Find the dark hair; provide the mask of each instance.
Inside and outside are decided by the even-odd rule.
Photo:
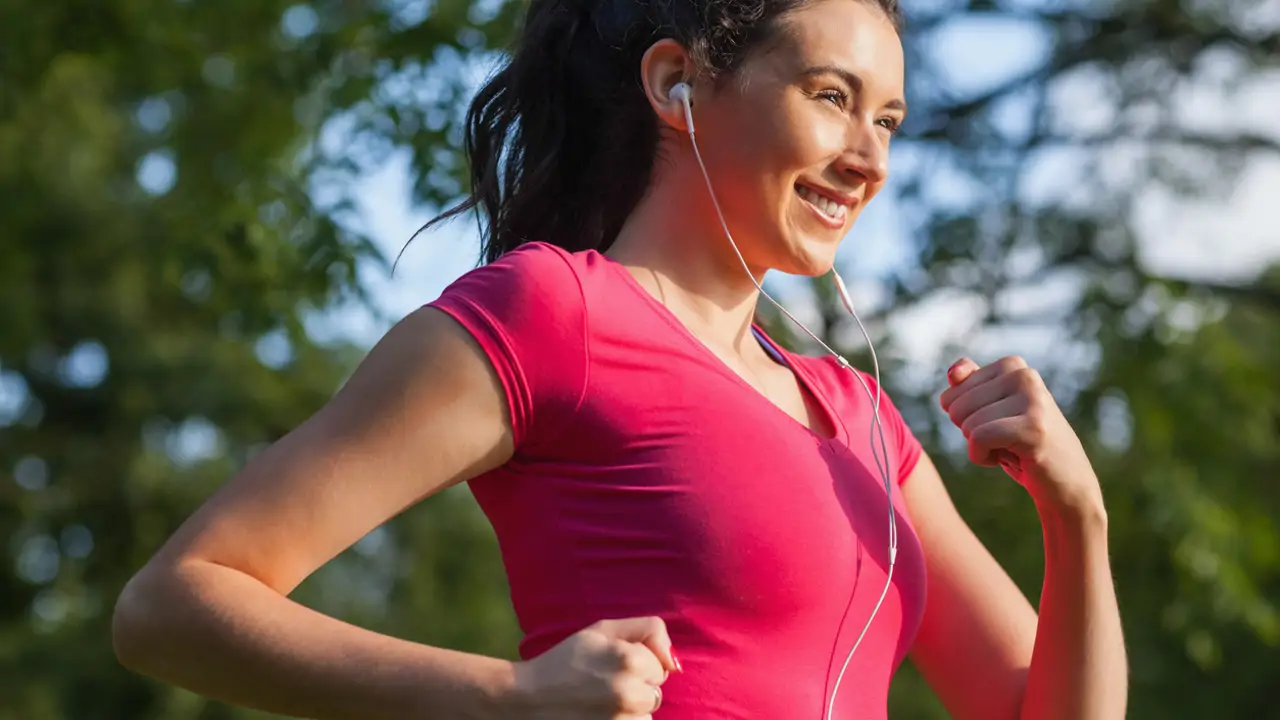
[[[470,210],[483,210],[481,234],[483,260],[490,263],[521,244],[538,239],[569,250],[608,249],[649,186],[659,137],[659,125],[648,103],[640,78],[640,62],[647,49],[659,39],[672,38],[688,49],[702,76],[720,80],[740,67],[749,52],[771,37],[781,16],[813,0],[532,0],[520,39],[508,63],[484,85],[468,109],[463,143],[470,165],[471,196],[428,223],[423,229]],[[902,22],[897,0],[860,0],[882,9],[898,28]]]

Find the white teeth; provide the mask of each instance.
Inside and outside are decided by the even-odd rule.
[[[804,186],[797,186],[797,192],[801,197],[816,208],[826,216],[836,220],[843,220],[847,214],[847,206],[833,201]]]

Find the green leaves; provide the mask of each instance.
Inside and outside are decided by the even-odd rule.
[[[318,344],[305,330],[309,317],[341,302],[362,299],[357,266],[386,262],[350,222],[346,184],[365,159],[348,146],[318,153],[322,129],[359,105],[375,102],[381,59],[413,46],[421,62],[428,62],[441,38],[457,36],[468,20],[458,9],[393,27],[394,4],[235,2],[217,3],[22,3],[0,12],[0,217],[0,379],[4,388],[0,451],[0,532],[10,550],[0,568],[0,718],[254,717],[158,686],[121,670],[111,654],[108,625],[112,603],[124,582],[195,507],[258,448],[291,430],[327,399],[358,357],[358,348]],[[458,593],[484,592],[493,602],[454,597],[429,610],[446,618],[461,605],[483,608],[490,639],[488,650],[515,647],[499,563],[491,556],[490,572],[449,585]],[[431,563],[418,566],[411,552],[389,570],[354,551],[334,565],[382,574],[378,617],[412,618],[422,603],[398,588],[433,576]],[[448,550],[469,558],[472,544],[493,556],[492,534],[472,511]],[[388,543],[416,549],[427,532],[396,527]],[[343,609],[340,592],[309,595],[317,605]],[[437,147],[448,133],[448,122],[435,128]],[[386,141],[403,142],[416,135],[408,130]],[[480,629],[455,620],[450,627]]]
[[[18,2],[0,6],[0,535],[9,551],[0,569],[0,718],[263,718],[151,683],[119,669],[109,649],[108,618],[119,588],[198,503],[259,448],[291,430],[330,396],[363,349],[318,341],[305,330],[316,313],[365,297],[357,267],[386,265],[354,221],[348,183],[397,148],[411,152],[417,200],[439,208],[463,192],[459,123],[473,83],[513,39],[524,4],[507,2],[82,2]],[[1246,281],[1209,277],[1164,278],[1148,260],[1163,246],[1135,221],[1143,193],[1154,186],[1199,197],[1228,188],[1242,161],[1277,155],[1280,137],[1243,122],[1190,127],[1182,121],[1178,90],[1210,65],[1226,89],[1245,85],[1276,64],[1277,30],[1247,1],[1212,10],[1165,0],[1085,9],[938,7],[908,22],[913,120],[898,143],[917,159],[893,180],[918,253],[886,281],[892,301],[871,320],[873,333],[947,293],[973,299],[978,329],[953,344],[1004,336],[1011,352],[1045,334],[1052,338],[1043,371],[1091,452],[1109,501],[1114,562],[1133,666],[1132,717],[1250,717],[1270,712],[1280,621],[1280,442],[1280,270]],[[309,579],[296,597],[349,620],[416,640],[511,657],[518,637],[495,539],[467,491],[459,487],[410,510]],[[1036,599],[1043,567],[1035,511],[1022,490],[995,472],[970,467],[949,437],[932,387],[889,335],[880,346],[888,387],[937,460],[963,513],[1027,594]],[[1042,30],[1050,45],[1040,61],[972,94],[960,93],[933,57],[935,30],[962,18],[1000,17],[1001,12]],[[905,668],[893,687],[893,717],[944,717],[917,675]],[[824,287],[815,294],[827,337],[847,337],[837,299]],[[801,344],[762,306],[778,337]]]

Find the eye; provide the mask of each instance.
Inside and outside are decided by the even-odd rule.
[[[900,128],[901,124],[901,121],[893,117],[883,117],[876,121],[881,127],[885,127],[891,134],[896,134]]]
[[[838,89],[828,89],[819,92],[816,96],[823,100],[830,102],[835,106],[843,109],[846,105],[848,100],[848,95],[844,92]]]

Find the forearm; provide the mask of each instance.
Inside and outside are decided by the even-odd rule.
[[[1082,509],[1039,503],[1044,535],[1046,567],[1034,650],[1021,711],[1023,720],[1070,719],[1108,720],[1124,718],[1127,699],[1127,664],[1119,612],[1109,563],[1106,515],[1099,501]]]
[[[129,668],[213,698],[282,715],[328,720],[428,717],[441,720],[501,717],[503,697],[511,681],[511,662],[425,646],[368,631],[320,614],[288,599],[247,575],[216,564],[191,562],[171,573],[142,575],[123,594],[115,618],[114,632],[118,656]]]

